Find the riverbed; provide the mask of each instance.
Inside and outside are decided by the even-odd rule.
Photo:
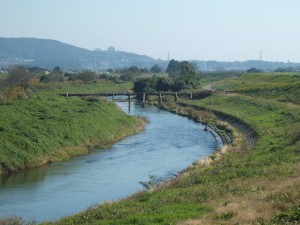
[[[143,190],[143,186],[139,182],[149,182],[149,176],[154,176],[162,180],[168,179],[187,167],[197,160],[210,154],[223,144],[215,141],[215,137],[210,133],[204,131],[204,126],[189,119],[159,109],[153,106],[142,107],[138,102],[132,102],[129,108],[128,102],[119,102],[118,104],[127,114],[144,116],[149,119],[145,131],[133,136],[128,137],[107,149],[95,149],[91,154],[75,158],[66,162],[55,163],[42,167],[21,172],[0,178],[0,217],[15,215],[21,216],[26,220],[44,221],[55,220],[65,216],[73,214],[105,201],[112,201],[124,198],[136,192]]]

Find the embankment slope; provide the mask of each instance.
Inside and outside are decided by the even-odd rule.
[[[53,95],[46,97],[42,95],[26,99],[9,101],[0,103],[0,173],[6,173],[12,171],[34,167],[50,162],[55,161],[65,160],[77,155],[88,153],[92,147],[97,146],[101,147],[109,145],[125,136],[135,133],[143,128],[143,123],[140,119],[126,115],[122,110],[110,102],[93,98],[79,99],[81,98],[66,98]]]

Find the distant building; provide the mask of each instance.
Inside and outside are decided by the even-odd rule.
[[[101,48],[97,48],[93,51],[100,52],[103,50]]]
[[[112,46],[111,46],[109,47],[108,47],[107,51],[114,52],[115,50],[116,49]]]

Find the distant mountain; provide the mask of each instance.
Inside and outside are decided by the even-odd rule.
[[[120,68],[124,67],[137,66],[141,68],[145,67],[150,68],[156,63],[163,64],[167,64],[162,61],[154,59],[150,57],[126,52],[110,50],[111,51],[92,51],[67,44],[58,41],[45,39],[27,38],[0,38],[0,67],[8,67],[9,65],[20,64],[24,64],[30,66],[36,66],[49,69],[53,69],[55,66],[59,66],[64,70],[88,69],[95,70],[104,70],[110,68]]]
[[[5,68],[15,64],[22,64],[30,66],[37,66],[42,68],[51,69],[57,66],[64,70],[76,70],[80,69],[99,70],[105,70],[111,68],[120,68],[134,66],[141,68],[150,68],[155,64],[159,64],[164,69],[168,66],[168,61],[154,59],[148,56],[125,52],[117,51],[111,46],[108,51],[93,51],[81,48],[54,40],[30,38],[0,38],[0,66]],[[251,60],[242,62],[238,61],[231,62],[209,61],[205,61],[193,60],[192,62],[196,63],[200,71],[216,71],[231,70],[244,71],[251,68],[255,68],[267,71],[272,71],[279,68],[283,69],[287,67],[289,71],[300,71],[300,63],[294,63],[272,62],[256,60]]]

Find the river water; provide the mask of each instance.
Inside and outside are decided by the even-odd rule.
[[[191,164],[198,159],[211,154],[219,145],[211,133],[203,131],[204,126],[191,120],[159,109],[153,106],[142,108],[139,104],[132,102],[129,111],[128,102],[121,102],[117,104],[129,114],[145,116],[149,121],[144,132],[128,137],[107,149],[96,149],[89,155],[78,157],[67,162],[55,163],[39,168],[17,173],[4,178],[0,178],[0,217],[7,217],[13,215],[21,216],[26,220],[45,221],[54,220],[86,209],[90,206],[106,201],[118,200],[143,189],[139,181],[149,181],[149,176],[153,175],[163,179],[168,179]]]

